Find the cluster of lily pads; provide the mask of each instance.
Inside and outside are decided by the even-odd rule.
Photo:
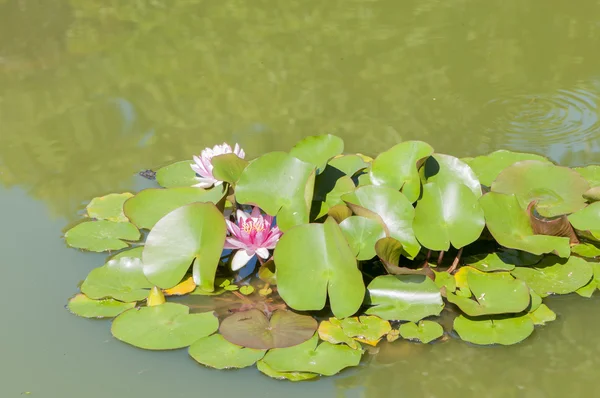
[[[500,150],[485,156],[461,159],[436,152],[427,142],[405,141],[373,158],[360,154],[344,154],[344,142],[337,136],[323,135],[304,138],[288,152],[271,152],[247,162],[243,149],[225,144],[206,149],[199,155],[143,174],[157,182],[158,187],[94,198],[86,207],[86,217],[64,234],[69,246],[93,252],[108,251],[112,255],[104,265],[91,271],[67,306],[72,313],[87,318],[114,318],[111,330],[114,337],[133,346],[151,350],[189,348],[189,355],[203,365],[219,369],[255,366],[262,372],[277,379],[300,380],[339,373],[344,368],[358,365],[366,349],[402,338],[425,344],[454,337],[477,345],[514,345],[530,336],[536,327],[557,318],[542,300],[549,295],[574,293],[589,298],[600,285],[600,165],[572,169],[558,166],[541,156]]]

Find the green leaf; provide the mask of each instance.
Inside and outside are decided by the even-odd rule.
[[[582,196],[588,201],[591,202],[596,202],[600,201],[600,186],[595,186],[597,187],[590,188],[588,191],[584,192]]]
[[[72,313],[78,316],[88,318],[101,318],[114,317],[127,310],[135,307],[136,302],[130,302],[126,303],[111,299],[97,300],[90,299],[90,298],[83,294],[77,294],[69,300],[67,308]]]
[[[308,223],[315,179],[314,167],[283,152],[270,152],[252,161],[242,173],[236,187],[236,199],[239,203],[257,205],[268,214],[273,216],[277,215],[277,222],[280,229],[286,231],[293,226]]]
[[[478,239],[485,226],[484,213],[478,202],[477,198],[465,184],[452,182],[439,184],[430,182],[423,186],[423,194],[416,207],[413,228],[416,236],[420,244],[429,249],[439,251],[448,251],[451,245],[458,249],[471,243]]]
[[[537,201],[536,211],[543,217],[552,217],[572,213],[585,207],[586,203],[581,195],[589,189],[589,183],[578,173],[568,168],[533,160],[527,160],[516,163],[502,171],[491,186],[493,192],[508,194],[515,194],[522,208],[526,208],[531,201]]]
[[[337,205],[344,204],[341,198],[342,195],[349,193],[355,190],[355,185],[351,178],[333,167],[327,166],[323,172],[316,177],[315,181],[315,185],[312,208],[313,212],[312,218],[317,219],[327,214],[329,209]],[[316,209],[320,209],[315,217]]]
[[[99,299],[111,297],[124,302],[134,301],[139,301],[148,297],[149,289],[154,285],[149,282],[144,274],[142,262],[140,258],[136,257],[121,257],[112,259],[102,266],[91,271],[81,286],[81,291],[89,297],[93,299]]]
[[[421,248],[416,238],[412,227],[415,214],[415,210],[410,202],[402,193],[390,188],[370,185],[359,188],[352,193],[342,196],[342,198],[353,211],[357,215],[375,220],[381,223],[387,236],[392,237],[402,243],[405,254],[408,258],[413,259],[419,252]]]
[[[344,149],[344,143],[342,139],[333,135],[328,134],[326,135],[310,136],[303,139],[296,144],[290,151],[290,155],[307,163],[314,165],[317,169],[317,173],[321,173],[325,168],[328,161],[334,157],[341,154]]]
[[[415,202],[419,197],[421,193],[421,182],[418,170],[427,158],[433,154],[433,148],[427,143],[420,141],[407,141],[398,144],[386,151],[379,154],[373,162],[370,172],[370,178],[373,185],[384,186],[397,190],[401,190],[411,203]]]
[[[237,312],[221,321],[220,332],[229,342],[249,348],[260,349],[280,348],[293,346],[304,342],[312,337],[318,326],[317,321],[312,317],[297,314],[291,311],[281,310],[274,311],[269,320],[262,310],[252,309],[247,311]]]
[[[245,295],[249,295],[253,293],[255,290],[253,286],[249,285],[243,285],[245,286],[241,286],[239,290],[241,294]]]
[[[67,244],[72,247],[96,252],[119,250],[130,246],[124,240],[131,241],[136,241],[140,239],[140,232],[133,224],[126,222],[116,222],[104,220],[92,221],[81,223],[72,228],[65,233],[65,239]]]
[[[150,282],[164,289],[173,287],[179,283],[194,261],[194,282],[205,291],[213,291],[216,271],[224,245],[226,233],[226,224],[223,216],[213,204],[205,203],[193,203],[174,210],[158,221],[148,235],[143,253],[144,273]]]
[[[167,350],[187,347],[196,341],[217,331],[219,322],[212,312],[189,314],[189,306],[168,302],[161,305],[129,310],[118,316],[112,323],[111,331],[114,337],[124,342],[137,347],[150,350]]]
[[[561,259],[555,256],[549,256],[545,258],[533,268],[525,267],[517,267],[511,272],[513,276],[526,282],[529,287],[542,297],[545,297],[551,294],[566,294],[574,292],[588,283],[593,275],[593,270],[590,264],[581,258],[575,257],[571,257],[568,259]]]
[[[593,258],[600,256],[600,246],[590,243],[582,243],[574,246],[571,249],[573,253],[584,257]]]
[[[355,154],[351,154],[349,155],[345,155],[339,156],[334,158],[329,161],[328,165],[343,172],[345,174],[351,177],[359,171],[363,170],[370,165],[360,156]]]
[[[321,310],[325,305],[328,295],[331,309],[336,317],[341,318],[354,314],[360,307],[364,297],[365,289],[362,275],[357,266],[356,260],[340,228],[333,218],[329,217],[324,224],[311,224],[296,226],[283,235],[279,241],[274,253],[274,260],[277,268],[276,272],[278,291],[284,301],[292,308],[299,310]]]
[[[454,292],[456,289],[456,283],[455,279],[453,275],[449,273],[444,271],[440,272],[433,270],[435,277],[434,281],[439,290],[440,289],[445,286],[447,292]]]
[[[229,153],[227,154],[219,155],[212,158],[211,162],[213,166],[212,172],[215,179],[227,182],[231,184],[236,184],[243,171],[247,166],[249,162],[239,157],[233,153]]]
[[[231,343],[218,333],[210,336],[204,337],[198,340],[190,346],[188,352],[191,357],[198,362],[203,365],[218,369],[242,368],[250,366],[265,356],[266,351],[242,347]]]
[[[406,339],[419,341],[426,344],[437,339],[442,336],[444,332],[442,326],[436,322],[428,321],[419,321],[419,323],[417,324],[410,322],[400,325],[399,330],[401,336]]]
[[[123,211],[123,203],[134,195],[126,191],[126,193],[116,194],[115,193],[92,199],[86,207],[87,214],[90,218],[94,218],[98,220],[105,220],[117,222],[129,222]]]
[[[329,321],[323,321],[319,324],[318,331],[319,337],[323,340],[328,342],[332,344],[339,344],[343,343],[354,349],[360,349],[360,344],[355,340],[346,334],[342,328],[341,321],[336,318],[329,318]]]
[[[572,169],[585,178],[588,182],[591,187],[596,187],[600,186],[600,165],[591,165],[584,167],[579,167]]]
[[[544,304],[542,304],[534,311],[529,313],[528,315],[532,320],[535,325],[544,325],[549,322],[556,320],[556,314]]]
[[[339,225],[347,240],[354,254],[359,261],[372,259],[376,254],[375,249],[375,243],[386,235],[381,224],[373,219],[357,216],[351,216],[340,223]]]
[[[355,366],[359,364],[361,357],[361,351],[356,350],[344,345],[334,345],[327,342],[323,342],[317,346],[318,342],[318,336],[316,333],[311,339],[301,344],[292,347],[273,349],[268,351],[263,360],[268,366],[278,372],[291,372],[295,371],[315,373],[328,376],[334,375],[346,367]]]
[[[433,280],[421,275],[386,275],[376,277],[368,286],[368,304],[373,305],[366,310],[366,314],[376,315],[387,320],[399,320],[416,322],[431,315],[439,315],[444,306],[440,292]]]
[[[580,210],[568,216],[568,219],[576,230],[587,232],[600,241],[600,202],[595,202]]]
[[[475,344],[482,345],[498,344],[503,345],[510,345],[518,343],[527,338],[534,331],[534,324],[532,319],[527,315],[517,317],[503,318],[481,319],[473,320],[461,315],[454,320],[454,329],[462,340]]]
[[[263,361],[259,360],[257,363],[257,367],[259,371],[272,378],[283,380],[296,381],[302,381],[312,379],[320,376],[314,373],[298,372],[278,372],[273,369]]]
[[[496,151],[484,156],[480,156],[467,160],[466,162],[476,174],[481,184],[490,187],[501,171],[518,162],[525,160],[534,160],[542,162],[551,163],[549,160],[542,156],[528,153],[513,152],[506,150],[498,150]]]
[[[487,226],[490,232],[499,244],[505,247],[524,251],[538,255],[555,251],[560,257],[568,257],[570,253],[570,249],[569,238],[541,235],[535,235],[530,223],[529,217],[525,211],[520,205],[515,195],[509,195],[493,192],[489,192],[480,199],[480,203],[484,211]]]
[[[467,274],[467,282],[469,290],[472,292],[474,299],[458,296],[448,292],[447,297],[448,301],[455,304],[465,313],[470,316],[475,316],[510,313],[518,313],[525,310],[530,305],[530,294],[529,289],[524,281],[514,279],[509,272],[499,272],[489,273],[478,271],[474,271]]]
[[[188,160],[181,161],[168,165],[157,170],[156,175],[156,180],[159,185],[165,188],[186,187],[190,187],[198,183],[196,179],[196,173],[191,169],[191,165],[195,162]]]
[[[455,157],[449,155],[439,154],[435,154],[428,158],[422,170],[424,178],[426,182],[435,182],[441,185],[447,184],[453,182],[465,185],[472,191],[476,198],[482,197],[482,191],[480,183],[477,177],[471,168],[466,163]]]
[[[341,319],[340,325],[344,333],[349,337],[356,338],[370,342],[376,342],[392,330],[391,326],[389,322],[376,316],[364,316]]]
[[[511,271],[517,266],[533,265],[541,260],[542,256],[518,250],[510,249],[506,249],[496,252],[479,254],[463,258],[463,262],[478,270],[487,272],[502,271]]]
[[[275,264],[273,260],[269,260],[260,266],[257,275],[261,281],[271,285],[276,285],[277,281],[275,272],[276,272]]]
[[[218,186],[209,190],[193,187],[186,187],[163,189],[146,189],[141,191],[132,198],[126,201],[124,207],[125,213],[135,225],[142,229],[152,229],[159,220],[172,211],[182,206],[196,202],[203,202],[218,203],[224,196],[223,186]]]

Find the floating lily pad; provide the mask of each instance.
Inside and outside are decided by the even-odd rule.
[[[198,183],[196,179],[196,173],[192,170],[191,166],[195,163],[189,159],[184,161],[181,161],[168,165],[157,170],[156,175],[156,180],[159,185],[165,188],[184,187],[190,187]]]
[[[530,223],[529,217],[525,211],[521,206],[515,195],[509,195],[493,192],[489,192],[479,199],[484,212],[487,226],[490,232],[499,244],[505,247],[525,251],[537,255],[548,253],[555,251],[560,257],[568,257],[570,254],[570,249],[569,238],[540,235],[535,235]]]
[[[252,365],[265,356],[266,351],[242,347],[228,341],[219,334],[215,334],[210,336],[204,337],[198,340],[189,347],[189,355],[198,362],[203,365],[218,369],[243,368]]]
[[[381,224],[375,220],[357,216],[352,216],[342,221],[339,225],[355,255],[358,260],[368,260],[372,258],[376,255],[375,248],[375,243],[386,235]]]
[[[583,297],[588,298],[592,297],[593,294],[596,290],[598,286],[596,280],[592,279],[590,282],[582,287],[576,290],[575,293]]]
[[[493,192],[508,194],[515,194],[522,208],[526,208],[531,201],[537,201],[536,209],[542,217],[552,217],[572,213],[585,207],[586,203],[582,195],[590,188],[588,182],[576,172],[566,167],[561,167],[545,162],[530,160],[526,160],[514,164],[501,172],[491,186]]]
[[[434,281],[439,290],[443,287],[446,289],[446,292],[454,292],[456,289],[456,283],[455,279],[453,275],[447,272],[438,272],[434,270],[435,277]]]
[[[465,313],[470,316],[475,316],[510,313],[518,313],[525,310],[530,305],[530,296],[529,289],[524,281],[514,279],[509,272],[499,272],[489,273],[478,271],[474,271],[467,274],[468,289],[473,293],[473,299],[464,297],[457,296],[452,293],[447,294],[448,301],[455,304]]]
[[[535,325],[544,325],[549,322],[556,320],[556,314],[544,304],[541,304],[536,310],[528,314],[531,319]]]
[[[421,182],[418,170],[427,158],[433,154],[433,148],[427,143],[420,141],[405,141],[394,146],[390,149],[378,155],[372,164],[370,172],[370,178],[373,185],[380,186],[385,186],[397,190],[402,190],[403,193],[411,203],[415,202],[419,197],[421,193]]]
[[[437,339],[443,335],[444,331],[441,325],[432,321],[419,321],[419,323],[417,324],[410,322],[400,325],[399,334],[404,338],[410,340],[416,340],[426,344]]]
[[[437,153],[427,159],[423,169],[423,175],[426,182],[435,182],[441,185],[447,184],[452,182],[466,185],[472,191],[476,198],[482,197],[482,191],[480,183],[477,177],[469,165],[457,158],[449,155],[441,154]]]
[[[571,249],[573,253],[584,257],[593,258],[600,256],[600,246],[590,243],[582,243],[572,247]]]
[[[226,232],[226,227],[223,215],[213,204],[205,203],[193,203],[174,210],[158,221],[148,235],[143,253],[144,273],[150,282],[164,289],[170,288],[180,283],[193,261],[194,263],[194,282],[206,291],[213,291],[216,270],[223,248]]]
[[[129,220],[125,215],[123,209],[123,205],[126,200],[134,195],[126,191],[126,193],[116,194],[115,193],[92,199],[86,207],[87,214],[90,218],[94,218],[98,220],[105,220],[117,222],[128,222]]]
[[[249,162],[239,157],[233,153],[227,153],[229,154],[224,154],[213,157],[211,161],[213,168],[212,172],[215,179],[233,184],[237,182],[243,171],[247,166]]]
[[[347,336],[354,338],[371,345],[376,345],[381,338],[391,331],[391,326],[389,322],[376,316],[362,316],[358,317],[346,318],[340,321],[342,329]]]
[[[333,344],[341,344],[343,343],[354,349],[360,349],[360,344],[355,340],[344,332],[341,321],[336,318],[329,318],[329,321],[323,321],[319,324],[318,331],[319,337],[323,340]]]
[[[114,317],[129,309],[134,308],[137,302],[123,302],[112,299],[95,300],[90,298],[83,294],[78,294],[69,300],[67,308],[72,313],[78,316],[88,318],[107,318]]]
[[[132,198],[126,201],[124,207],[125,213],[134,224],[143,229],[152,229],[158,221],[172,211],[185,205],[196,202],[204,202],[217,203],[223,198],[224,194],[223,187],[219,186],[208,190],[194,187],[184,187],[164,189],[146,189],[141,191]]]
[[[196,341],[217,331],[219,323],[217,318],[210,312],[189,314],[189,308],[185,305],[173,303],[166,303],[158,306],[140,308],[127,311],[118,316],[112,323],[111,331],[114,337],[124,342],[137,347],[150,350],[166,350],[187,347]]]
[[[99,299],[110,297],[126,302],[143,300],[148,297],[149,292],[153,284],[149,282],[144,274],[142,262],[139,258],[133,257],[121,257],[111,259],[104,265],[91,271],[81,286],[81,291],[89,297],[93,299]]]
[[[357,190],[352,193],[342,196],[342,198],[357,215],[373,219],[381,223],[387,236],[392,237],[401,242],[407,257],[413,259],[419,252],[421,247],[416,238],[412,227],[415,214],[415,210],[409,200],[401,193],[391,188],[371,185],[358,188]]]
[[[596,187],[600,186],[600,165],[591,165],[584,167],[578,167],[573,169],[586,179],[591,187]]]
[[[351,177],[358,172],[368,167],[369,165],[361,156],[354,154],[349,155],[345,155],[339,156],[334,158],[329,161],[329,166],[337,169],[341,171],[345,174]]]
[[[440,292],[434,281],[427,277],[419,275],[385,275],[376,277],[368,286],[368,304],[373,305],[366,310],[366,314],[376,315],[387,320],[402,320],[415,322],[432,315],[439,315],[444,306]]]
[[[500,271],[510,271],[515,268],[515,264],[507,263],[501,258],[497,252],[496,252],[479,255],[471,256],[463,259],[463,262],[468,265],[481,271],[489,272]]]
[[[344,143],[342,139],[336,136],[327,133],[326,135],[310,136],[303,139],[296,144],[290,151],[290,155],[295,157],[307,163],[314,165],[317,169],[317,173],[321,173],[325,168],[328,161],[334,157],[341,154],[344,149]]]
[[[193,279],[193,277],[189,277],[178,284],[172,288],[166,289],[162,292],[167,296],[178,296],[185,295],[191,293],[196,290],[196,285]]]
[[[362,353],[347,346],[343,345],[336,345],[326,342],[318,343],[319,339],[316,333],[311,339],[301,344],[292,347],[273,349],[268,351],[263,360],[268,366],[278,372],[291,372],[295,371],[315,373],[328,376],[334,375],[346,367],[357,366],[360,361]]]
[[[220,331],[224,338],[232,343],[249,348],[262,349],[289,347],[302,343],[311,338],[318,326],[317,321],[312,317],[300,315],[290,311],[282,310],[277,310],[272,314],[270,320],[262,311],[255,309],[238,312],[226,318],[221,322]]]
[[[584,192],[582,196],[588,201],[591,202],[596,202],[600,201],[600,186],[596,186],[596,187],[591,188],[585,192]]]
[[[345,238],[339,226],[332,218],[328,218],[324,224],[311,224],[296,226],[282,236],[274,252],[274,260],[277,267],[277,281],[278,291],[284,301],[292,308],[299,310],[319,310],[324,307],[328,296],[333,313],[336,317],[341,318],[353,315],[360,307],[363,301],[365,290],[362,275],[357,266],[356,259]]]
[[[568,259],[561,259],[555,256],[549,256],[545,258],[533,268],[525,267],[516,267],[512,272],[513,276],[526,282],[529,287],[542,297],[545,297],[551,294],[566,294],[571,293],[584,286],[589,282],[593,275],[593,270],[590,264],[581,258],[575,257],[571,257]]]
[[[315,173],[313,165],[300,160],[283,152],[271,152],[252,161],[243,171],[237,184],[236,191],[236,198],[239,203],[255,204],[268,214],[273,216],[277,215],[277,222],[280,229],[285,231],[295,225],[303,224],[308,222],[311,202],[313,194]]]
[[[416,207],[415,217],[413,225],[414,232],[420,244],[426,248],[438,251],[448,251],[451,243],[455,248],[462,248],[478,239],[485,226],[484,214],[477,198],[467,186],[461,183],[451,182],[440,184],[431,182],[423,185],[423,194]]]
[[[584,208],[568,216],[569,220],[575,229],[582,231],[588,232],[595,238],[600,240],[600,202],[595,202]]]
[[[516,344],[530,336],[534,329],[534,321],[527,315],[517,317],[503,318],[481,319],[473,320],[461,315],[454,320],[454,329],[458,334],[462,340],[480,345],[489,345],[493,344],[508,345]]]
[[[351,178],[333,167],[327,166],[323,172],[316,177],[312,207],[313,207],[313,218],[317,219],[327,214],[330,208],[344,203],[341,198],[342,195],[349,193],[355,190],[355,185]],[[314,215],[316,209],[320,209],[316,215]]]
[[[490,187],[501,171],[514,164],[520,161],[527,160],[534,160],[542,162],[551,163],[548,159],[538,155],[527,153],[514,152],[506,150],[498,150],[496,151],[484,156],[480,156],[467,160],[466,162],[476,174],[481,184]]]
[[[259,371],[272,378],[283,380],[296,381],[302,381],[312,379],[320,376],[314,373],[300,372],[278,372],[273,369],[263,361],[259,360],[257,363],[257,367]]]
[[[161,289],[154,285],[150,291],[150,292],[146,301],[146,305],[149,307],[158,306],[164,304],[166,301],[165,296]]]
[[[424,267],[420,269],[416,269],[399,266],[401,255],[404,253],[402,245],[396,239],[387,237],[389,238],[383,238],[378,240],[375,245],[375,251],[381,262],[384,266],[388,274],[395,275],[426,275],[433,279],[433,271],[428,267]]]
[[[140,232],[133,224],[126,222],[116,222],[104,220],[94,221],[83,222],[68,230],[65,234],[65,239],[67,244],[72,247],[86,250],[96,252],[119,250],[130,246],[124,241],[137,241],[140,237]]]

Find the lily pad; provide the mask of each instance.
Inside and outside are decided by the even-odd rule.
[[[371,185],[358,188],[358,189],[352,193],[342,196],[342,198],[353,211],[357,215],[373,219],[381,223],[387,236],[392,237],[402,243],[403,249],[408,258],[413,259],[419,252],[421,247],[416,238],[412,226],[415,215],[415,211],[410,201],[401,193],[391,188],[380,186],[375,186]]]
[[[457,158],[449,155],[441,154],[435,154],[428,158],[422,170],[423,176],[426,182],[435,182],[441,185],[447,184],[452,182],[462,184],[467,186],[477,198],[482,197],[482,189],[478,178],[468,164]]]
[[[191,169],[191,165],[195,163],[189,159],[184,161],[179,161],[161,168],[156,171],[156,180],[159,185],[165,188],[184,187],[190,187],[198,183],[196,179],[196,173]]]
[[[323,321],[319,324],[318,331],[319,337],[323,340],[333,344],[346,344],[350,347],[354,349],[360,349],[360,344],[355,340],[344,332],[341,321],[336,318],[329,318],[329,321]]]
[[[215,179],[233,184],[237,182],[243,171],[247,166],[249,162],[239,157],[233,153],[227,153],[229,154],[224,154],[213,157],[211,161],[213,168],[212,172]]]
[[[129,302],[142,300],[148,297],[149,290],[154,285],[149,282],[144,274],[142,262],[139,258],[133,257],[122,257],[111,259],[104,265],[91,271],[81,285],[81,292],[93,299],[100,299],[111,297],[121,301]]]
[[[467,186],[461,183],[451,182],[440,184],[431,182],[423,185],[423,194],[417,205],[413,226],[414,232],[420,244],[429,249],[439,251],[448,251],[451,243],[455,248],[462,248],[478,239],[485,226],[484,214],[477,198]]]
[[[386,235],[381,224],[375,220],[357,216],[352,216],[342,221],[339,225],[355,255],[359,261],[372,259],[376,254],[375,249],[375,243]]]
[[[393,238],[382,238],[377,241],[375,245],[375,251],[381,262],[384,266],[388,274],[395,275],[426,275],[433,279],[434,279],[433,272],[430,267],[424,267],[420,269],[416,269],[399,266],[400,259],[403,252],[402,244]]]
[[[193,203],[174,210],[158,221],[147,237],[143,253],[144,273],[150,282],[164,289],[171,288],[180,282],[194,261],[194,282],[203,289],[207,291],[213,291],[216,270],[219,262],[225,240],[226,230],[225,220],[222,214],[213,204],[205,203]]]
[[[568,218],[575,229],[587,232],[600,241],[600,202],[595,202],[580,210],[568,216]]]
[[[568,257],[570,254],[570,249],[569,238],[540,235],[535,235],[530,223],[529,217],[525,211],[521,206],[515,195],[510,195],[493,192],[489,192],[479,199],[484,212],[487,226],[489,231],[499,244],[505,247],[525,251],[537,255],[548,253],[555,251],[560,257]]]
[[[172,288],[163,290],[164,295],[169,296],[178,296],[185,295],[191,293],[196,290],[196,285],[193,279],[193,277],[189,277],[178,284]]]
[[[434,149],[428,144],[421,141],[405,141],[394,146],[390,149],[378,155],[373,162],[370,171],[370,178],[373,185],[380,186],[385,186],[397,190],[401,190],[411,203],[415,202],[419,197],[421,193],[421,182],[418,170],[429,156],[433,155]]]
[[[271,152],[252,161],[242,173],[236,187],[236,198],[239,203],[256,205],[268,214],[273,216],[277,215],[277,224],[283,232],[296,225],[307,223],[309,219],[310,207],[313,194],[315,173],[313,166],[283,152]]]
[[[439,315],[444,306],[440,292],[434,281],[427,277],[419,275],[385,275],[376,277],[368,286],[368,304],[373,305],[366,310],[366,314],[376,315],[387,320],[402,320],[416,322],[431,315]]]
[[[194,187],[184,187],[164,189],[154,189],[154,188],[142,190],[133,197],[125,202],[124,207],[125,213],[133,223],[142,229],[152,229],[159,220],[172,211],[178,208],[194,202],[204,202],[217,203],[224,197],[224,191],[222,185],[208,190]]]
[[[323,172],[316,177],[315,184],[312,208],[313,218],[317,219],[327,214],[329,209],[337,205],[344,204],[341,198],[342,195],[349,193],[355,190],[355,185],[351,178],[333,167],[327,166]],[[319,209],[317,213],[315,211]]]
[[[541,304],[536,310],[528,314],[531,319],[535,325],[544,325],[549,322],[556,320],[556,314],[549,308],[545,304]]]
[[[480,156],[470,159],[466,162],[476,174],[481,184],[490,187],[499,174],[508,167],[520,161],[527,160],[534,160],[551,164],[551,162],[543,156],[527,153],[514,152],[506,150],[498,150],[496,151],[484,156]]]
[[[573,253],[584,257],[593,258],[600,256],[600,246],[590,243],[582,243],[572,247],[571,249]]]
[[[199,363],[203,365],[218,369],[243,368],[252,365],[264,357],[266,351],[249,348],[245,348],[229,342],[219,334],[215,334],[210,336],[204,337],[198,340],[190,346],[188,351],[190,356]]]
[[[213,333],[218,330],[218,319],[210,312],[189,314],[189,306],[168,302],[162,305],[129,310],[118,316],[112,323],[111,331],[114,337],[124,342],[137,347],[150,350],[167,350],[187,347],[196,341]]]
[[[369,165],[361,156],[354,154],[344,155],[336,157],[330,160],[328,164],[332,167],[341,171],[345,174],[351,177],[358,172],[368,167]]]
[[[491,186],[493,192],[508,194],[515,194],[522,208],[526,208],[532,201],[537,201],[536,209],[542,217],[552,217],[572,213],[585,207],[586,203],[582,195],[590,188],[588,182],[580,175],[571,169],[535,160],[526,160],[514,164],[502,171]]]
[[[437,339],[443,335],[444,331],[441,325],[432,321],[421,321],[417,324],[410,322],[400,325],[399,334],[404,338],[410,340],[416,340],[426,344]]]
[[[499,272],[489,273],[478,271],[474,271],[467,274],[468,289],[472,292],[474,299],[458,296],[448,292],[447,297],[448,301],[455,304],[465,313],[470,316],[475,316],[510,313],[518,313],[525,310],[530,305],[530,296],[529,289],[524,281],[514,279],[509,272]]]
[[[281,380],[298,381],[302,381],[312,379],[320,376],[314,373],[298,372],[278,372],[273,369],[263,361],[259,360],[257,363],[257,367],[259,371],[272,378]]]
[[[585,178],[588,182],[591,187],[596,187],[600,186],[600,165],[591,165],[584,167],[579,167],[572,169]]]
[[[146,305],[149,307],[158,306],[164,304],[166,301],[163,291],[156,286],[153,286],[150,292],[146,301]]]
[[[311,317],[297,314],[293,312],[284,310],[276,310],[269,319],[262,311],[255,309],[238,312],[224,319],[220,326],[220,332],[229,342],[249,348],[260,349],[280,348],[293,346],[304,342],[312,337],[318,326],[317,321]]]
[[[275,264],[273,260],[269,260],[260,266],[257,275],[260,279],[262,281],[271,285],[275,285],[277,284]]]
[[[468,265],[481,271],[489,272],[500,271],[511,271],[517,266],[523,266],[535,264],[541,260],[542,256],[518,250],[511,249],[507,249],[491,253],[486,253],[479,255],[470,256],[463,259],[463,262]]]
[[[341,326],[345,334],[350,337],[354,338],[371,345],[376,345],[381,338],[391,331],[391,326],[389,322],[376,316],[362,316],[358,317],[346,318],[341,321]]]
[[[337,223],[330,217],[322,224],[311,224],[296,226],[282,236],[274,252],[274,260],[277,268],[276,272],[278,291],[284,301],[292,308],[299,310],[319,310],[324,307],[328,295],[331,309],[336,317],[341,318],[353,315],[360,307],[363,301],[365,290],[362,275],[357,266],[356,259],[343,234]]]
[[[551,294],[566,294],[571,293],[584,286],[589,282],[593,275],[593,270],[590,264],[583,259],[573,256],[568,259],[561,259],[555,256],[549,256],[545,258],[533,268],[525,267],[516,267],[512,272],[513,276],[526,282],[529,287],[542,297],[545,297]]]
[[[128,222],[129,220],[125,215],[123,209],[123,205],[126,200],[134,196],[132,193],[127,192],[125,193],[117,194],[115,193],[92,199],[86,207],[87,214],[90,218],[94,218],[98,220],[105,220],[117,222]]]
[[[310,136],[303,139],[296,144],[290,151],[290,155],[310,164],[314,165],[317,169],[317,173],[321,173],[325,168],[328,161],[334,157],[341,154],[344,149],[344,143],[342,139],[336,136],[327,133],[326,135]]]
[[[94,221],[83,222],[68,230],[65,234],[65,239],[67,244],[72,247],[96,252],[119,250],[130,246],[124,241],[136,241],[140,239],[140,232],[133,224],[126,222],[116,222],[104,220]]]
[[[360,361],[362,353],[347,346],[343,345],[336,345],[326,342],[318,343],[318,336],[316,333],[311,339],[299,345],[286,348],[280,348],[269,350],[263,359],[268,366],[278,372],[291,372],[295,371],[315,373],[328,376],[334,375],[346,367],[357,366]]]
[[[129,309],[134,308],[137,302],[123,302],[112,299],[95,300],[90,298],[83,294],[78,294],[69,300],[67,308],[72,313],[78,316],[88,318],[107,318],[114,317]]]
[[[446,293],[450,292],[454,292],[456,289],[456,284],[455,277],[451,274],[447,272],[438,272],[434,270],[435,277],[434,281],[439,290],[443,287],[446,289]]]
[[[482,345],[500,344],[501,345],[510,345],[518,343],[530,336],[534,329],[534,323],[530,316],[526,315],[518,317],[501,318],[481,319],[473,320],[461,315],[454,320],[454,329],[458,334],[462,340],[475,344]]]
[[[597,187],[590,188],[588,191],[584,192],[582,196],[588,201],[591,202],[596,202],[600,201],[600,186],[595,186]]]

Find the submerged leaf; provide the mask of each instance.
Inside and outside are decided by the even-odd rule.
[[[324,224],[311,224],[296,226],[282,236],[274,252],[274,259],[277,269],[277,281],[278,291],[284,301],[292,308],[299,310],[319,310],[324,307],[328,295],[332,311],[335,316],[341,318],[352,315],[358,310],[362,303],[365,290],[362,275],[357,266],[356,260],[339,226],[332,218],[328,218]]]
[[[488,187],[490,187],[499,174],[508,167],[520,161],[527,160],[535,160],[537,161],[551,163],[548,159],[538,155],[527,153],[514,152],[506,150],[498,150],[496,151],[484,156],[480,156],[470,159],[466,162],[475,173],[482,184]]]
[[[276,269],[275,264],[273,260],[269,260],[260,266],[257,275],[260,279],[262,281],[268,284],[273,285],[277,285],[276,273]]]
[[[185,305],[173,303],[166,303],[162,305],[129,310],[118,316],[112,323],[111,331],[114,337],[124,342],[137,347],[150,350],[165,350],[181,348],[188,346],[196,341],[213,333],[218,329],[218,319],[210,312],[189,314],[189,308]]]
[[[266,351],[242,347],[229,342],[219,334],[215,334],[210,336],[204,337],[198,340],[190,346],[188,352],[191,357],[198,362],[203,365],[218,369],[243,368],[252,365],[265,356]]]
[[[93,300],[83,294],[77,294],[69,300],[67,308],[73,314],[81,317],[90,318],[99,318],[114,317],[129,309],[134,308],[137,302],[123,302],[112,299]]]
[[[273,369],[263,361],[259,360],[257,363],[257,367],[259,371],[272,378],[276,379],[294,381],[302,381],[312,379],[318,377],[319,375],[314,373],[300,372],[278,372]]]
[[[96,252],[119,250],[130,246],[124,241],[137,241],[140,237],[140,232],[133,224],[126,222],[116,222],[104,220],[94,221],[83,222],[68,230],[65,234],[65,239],[67,244],[72,247]]]
[[[311,338],[318,326],[317,321],[312,317],[300,315],[290,311],[282,310],[276,310],[269,319],[261,310],[252,309],[247,311],[237,312],[222,321],[219,329],[224,338],[232,343],[249,348],[262,349],[289,347],[299,344]]]
[[[429,321],[419,321],[417,324],[410,322],[400,325],[399,334],[404,338],[410,340],[416,340],[426,344],[437,339],[443,335],[444,331],[441,325],[435,322]]]
[[[165,188],[184,187],[190,187],[198,183],[196,179],[196,173],[192,170],[191,165],[195,163],[189,159],[184,161],[180,161],[163,167],[157,170],[156,175],[156,180],[159,185]]]
[[[334,157],[341,154],[344,150],[344,143],[342,139],[336,136],[327,133],[326,135],[310,136],[303,139],[296,144],[290,151],[290,155],[295,157],[307,163],[314,165],[317,169],[317,173],[321,173],[325,168],[328,161]]]
[[[480,345],[488,345],[492,344],[509,345],[516,344],[527,338],[534,331],[534,323],[530,316],[526,315],[518,317],[481,319],[473,320],[461,315],[454,320],[454,329],[462,340]]]
[[[86,207],[87,214],[90,218],[94,218],[98,220],[105,220],[117,222],[128,222],[129,220],[125,215],[123,209],[123,205],[125,201],[134,195],[128,192],[124,193],[118,194],[115,193],[92,199]]]

